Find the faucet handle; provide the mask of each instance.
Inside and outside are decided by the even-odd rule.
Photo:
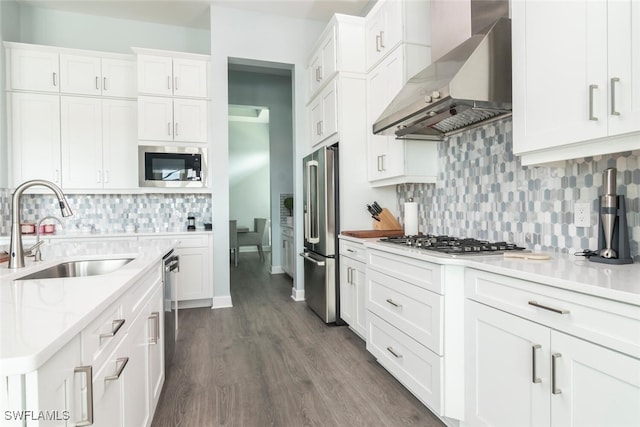
[[[27,256],[34,256],[37,254],[34,252],[39,252],[39,248],[43,243],[44,245],[44,241],[41,240],[37,242],[32,246],[24,251],[26,257]],[[34,250],[38,249],[37,250],[37,251]]]

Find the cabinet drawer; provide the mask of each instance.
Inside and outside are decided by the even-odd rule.
[[[199,235],[197,236],[178,236],[176,237],[180,242],[178,247],[182,248],[189,247],[208,247],[208,236],[204,235]]]
[[[380,251],[371,249],[367,252],[368,264],[368,269],[372,269],[389,275],[423,288],[439,294],[444,294],[441,266],[429,262],[417,260]]]
[[[128,312],[125,301],[126,297],[120,299],[108,308],[86,327],[81,331],[82,347],[82,359],[85,364],[95,364],[111,351],[117,343],[121,341],[126,334],[132,319]]]
[[[443,355],[443,324],[442,320],[444,297],[408,283],[375,271],[368,271],[367,276],[368,296],[367,309],[385,320],[437,354]]]
[[[442,381],[443,359],[423,346],[417,343],[397,329],[375,315],[370,313],[368,320],[369,325],[368,330],[367,350],[377,358],[378,362],[404,385],[420,400],[438,414],[442,414]]]
[[[562,331],[640,358],[640,308],[630,304],[626,304],[537,283],[481,271],[471,269],[467,269],[465,276],[465,293],[466,297]]]
[[[340,254],[358,261],[365,263],[366,261],[366,250],[363,244],[340,240]]]

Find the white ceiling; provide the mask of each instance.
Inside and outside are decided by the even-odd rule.
[[[293,18],[328,21],[334,13],[364,16],[376,0],[17,0],[21,3],[36,7],[49,8],[86,14],[106,16],[123,19],[129,19],[196,28],[209,28],[209,8],[210,4],[285,16]]]

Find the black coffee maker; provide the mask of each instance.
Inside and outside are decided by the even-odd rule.
[[[604,170],[603,177],[603,182],[604,194],[599,197],[598,250],[596,255],[589,257],[589,261],[611,264],[629,264],[633,263],[630,253],[629,237],[628,236],[629,232],[627,223],[625,197],[622,195],[616,195],[616,175],[617,171],[614,167]]]

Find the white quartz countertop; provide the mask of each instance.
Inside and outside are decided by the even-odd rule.
[[[34,371],[52,356],[131,286],[141,279],[148,270],[161,261],[162,257],[179,244],[177,240],[161,238],[157,240],[116,240],[112,239],[82,243],[56,243],[42,248],[43,262],[36,263],[27,257],[25,269],[9,270],[6,262],[0,265],[0,375],[21,374]],[[14,280],[20,277],[65,261],[125,257],[135,259],[112,273],[97,276],[38,280]]]
[[[527,260],[515,258],[506,258],[501,255],[477,255],[452,257],[395,244],[380,242],[376,239],[359,239],[346,236],[339,236],[342,239],[361,243],[370,248],[443,265],[458,265],[565,289],[640,306],[640,264],[614,265],[591,262],[583,257],[569,254],[545,253],[552,258],[548,260]]]

